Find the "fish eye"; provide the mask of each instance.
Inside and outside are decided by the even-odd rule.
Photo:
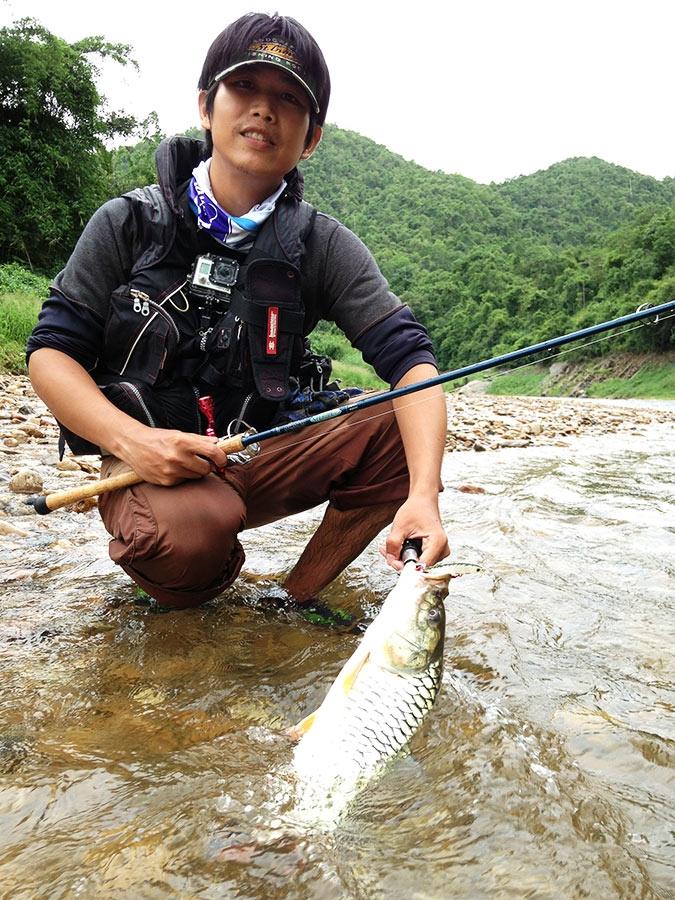
[[[434,624],[440,621],[441,615],[440,609],[437,607],[432,607],[427,614],[428,621],[433,624]]]

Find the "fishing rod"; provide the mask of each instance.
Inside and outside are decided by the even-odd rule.
[[[571,342],[612,330],[634,322],[655,317],[654,323],[658,322],[661,315],[675,311],[675,300],[655,306],[644,306],[630,314],[494,357],[435,376],[424,381],[387,391],[370,395],[296,421],[276,426],[260,432],[251,431],[219,440],[216,446],[227,454],[240,454],[245,458],[257,452],[259,444],[270,439],[299,431],[306,427],[317,424],[424,390],[522,359],[540,352],[551,351]],[[37,513],[43,515],[58,509],[98,495],[140,483],[144,480],[133,470],[120,475],[76,487],[70,490],[29,498],[26,503],[33,506]]]

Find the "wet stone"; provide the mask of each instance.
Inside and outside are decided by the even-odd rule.
[[[0,536],[28,537],[29,533],[16,527],[10,523],[0,519]]]
[[[43,481],[40,475],[36,472],[27,468],[25,468],[18,471],[11,479],[9,483],[10,490],[16,493],[22,493],[31,494],[41,492],[43,487]]]
[[[69,457],[65,457],[56,463],[56,467],[58,470],[66,472],[79,471],[81,470],[80,465],[73,459]]]
[[[27,743],[21,739],[10,736],[0,737],[0,774],[9,774],[18,768],[22,761],[28,755],[29,747]]]

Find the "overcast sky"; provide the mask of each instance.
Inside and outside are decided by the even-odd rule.
[[[480,182],[498,181],[539,170],[570,156],[596,156],[660,178],[675,175],[673,44],[675,5],[671,0],[483,0],[380,2],[290,0],[271,6],[246,2],[171,4],[154,0],[110,0],[104,3],[79,0],[0,0],[0,26],[22,16],[32,16],[68,42],[93,34],[131,44],[141,72],[108,64],[99,83],[112,108],[123,109],[142,117],[156,109],[163,132],[174,133],[196,123],[196,83],[209,43],[228,22],[253,8],[292,15],[308,27],[322,47],[331,72],[333,91],[327,120],[356,131],[429,168],[462,174]],[[173,10],[185,10],[180,19]]]

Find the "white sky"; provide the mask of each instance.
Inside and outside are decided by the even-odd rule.
[[[314,34],[326,56],[334,86],[327,120],[360,133],[429,168],[459,173],[481,182],[497,181],[538,170],[570,156],[596,156],[660,178],[675,175],[675,111],[672,45],[675,32],[675,4],[670,0],[443,0],[398,0],[322,3],[318,0],[290,0],[273,7],[248,0],[230,0],[226,3],[179,3],[133,0],[0,0],[0,27],[22,16],[32,16],[68,42],[93,34],[132,45],[141,72],[107,65],[99,83],[111,106],[143,117],[154,108],[165,133],[179,132],[196,123],[196,81],[209,43],[229,21],[252,9],[295,16]]]

